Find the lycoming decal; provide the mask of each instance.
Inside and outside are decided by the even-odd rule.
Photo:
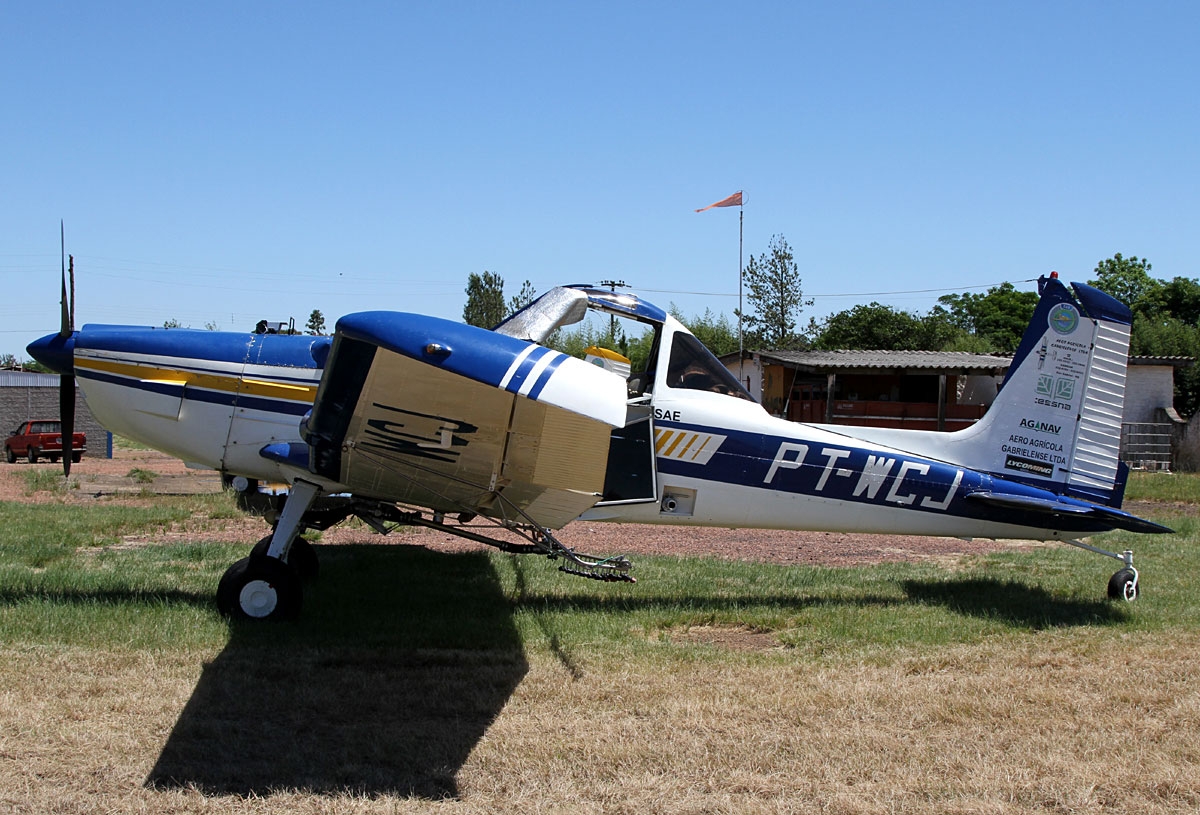
[[[1005,458],[1004,468],[1049,478],[1053,476],[1053,466],[1045,463],[1011,455]]]

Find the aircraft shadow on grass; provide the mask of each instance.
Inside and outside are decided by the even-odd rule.
[[[1101,624],[1115,624],[1127,621],[1129,616],[1124,604],[1100,599],[1095,600],[1059,597],[1040,587],[986,578],[963,578],[943,581],[906,581],[902,584],[908,598],[913,601],[942,606],[959,614],[998,620],[1016,627],[1040,629]]]
[[[659,596],[537,596],[526,588],[523,568],[517,571],[516,598],[507,598],[486,553],[444,554],[413,546],[321,546],[322,576],[308,587],[307,611],[295,624],[234,624],[229,645],[205,669],[145,784],[152,787],[194,788],[206,794],[263,795],[291,789],[318,793],[399,794],[438,799],[457,796],[457,773],[529,669],[513,617],[515,611],[606,613],[675,605],[679,599]],[[957,613],[994,618],[1015,626],[1039,628],[1122,622],[1127,614],[1112,603],[1059,598],[1040,588],[985,579],[904,581],[905,596],[867,595],[841,597],[749,596],[717,594],[688,599],[692,608],[718,610],[763,603],[790,606],[896,606],[913,603],[939,604]],[[567,647],[551,635],[551,648],[574,677],[579,678]]]
[[[234,624],[228,646],[204,670],[146,781],[147,786],[194,788],[206,794],[263,795],[285,789],[320,793],[397,794],[439,799],[457,796],[456,774],[529,669],[508,603],[486,554],[445,555],[416,547],[320,547],[322,577],[306,586],[308,611],[295,624]]]
[[[717,593],[710,596],[692,596],[687,599],[687,607],[700,613],[760,606],[776,606],[794,609],[828,607],[898,607],[915,604],[940,605],[962,615],[991,618],[1015,627],[1044,628],[1123,623],[1130,618],[1124,604],[1100,599],[1092,600],[1060,597],[1040,587],[988,579],[971,578],[944,580],[906,580],[899,583],[904,595],[867,592],[834,596],[777,594],[743,594]],[[593,613],[634,611],[661,608],[665,610],[678,607],[679,597],[648,595],[621,598],[588,596],[518,597],[516,605],[550,613]]]

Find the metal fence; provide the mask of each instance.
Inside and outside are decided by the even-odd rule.
[[[1172,451],[1172,426],[1167,423],[1123,423],[1121,430],[1120,459],[1134,469],[1159,470],[1167,470],[1171,469]]]

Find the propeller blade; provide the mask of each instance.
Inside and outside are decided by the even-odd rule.
[[[69,477],[73,455],[73,441],[75,420],[76,386],[74,374],[60,376],[59,411],[62,434],[62,458],[64,477]],[[70,282],[70,291],[68,297],[68,269],[65,256],[65,228],[60,220],[60,238],[63,257],[60,337],[69,338],[74,332],[74,271],[73,256],[71,256],[69,268]]]
[[[69,477],[74,452],[73,447],[73,442],[75,418],[75,393],[76,387],[74,375],[62,375],[60,379],[60,414],[62,437],[62,458],[64,477]]]
[[[73,330],[73,306],[68,299],[66,258],[65,251],[65,228],[60,220],[60,247],[62,251],[62,281],[60,335],[64,337],[69,337]],[[73,287],[73,257],[72,259],[72,291]]]

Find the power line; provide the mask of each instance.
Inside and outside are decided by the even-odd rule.
[[[948,288],[871,292],[836,293],[826,294],[805,294],[809,298],[871,297],[935,293],[942,292],[956,292],[965,290],[994,288],[1007,283],[1014,284],[1019,283],[1036,282],[1036,278],[970,286],[960,286]],[[738,297],[736,293],[671,290],[636,287],[638,291],[673,294],[720,297]]]

